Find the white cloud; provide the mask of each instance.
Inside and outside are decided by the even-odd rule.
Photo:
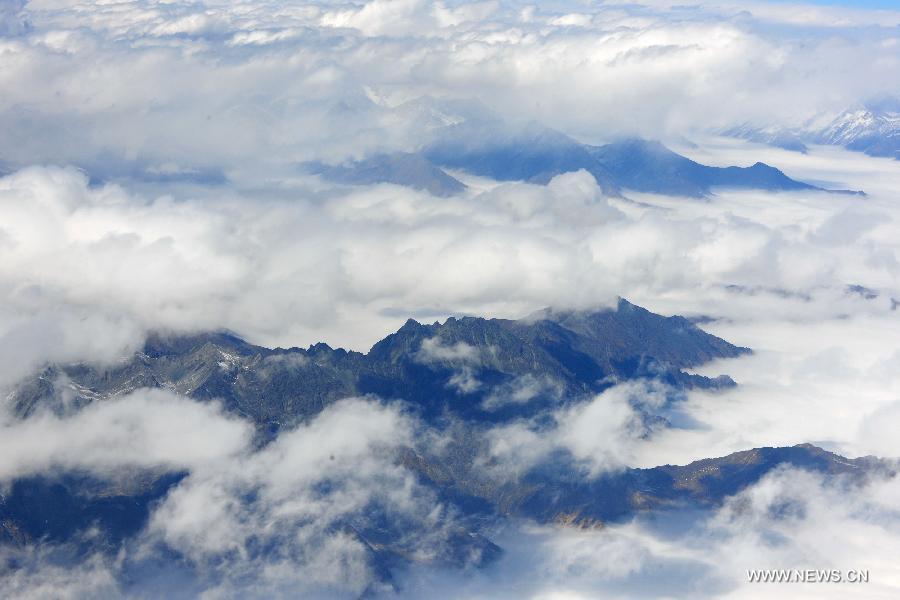
[[[798,303],[798,317],[767,318],[745,316],[742,322],[713,324],[712,331],[737,343],[755,348],[755,354],[706,366],[700,372],[709,374],[728,373],[738,382],[738,387],[715,394],[692,390],[678,411],[696,426],[659,432],[652,444],[641,447],[634,463],[649,467],[666,461],[681,464],[712,455],[718,456],[753,447],[791,445],[811,441],[848,456],[876,455],[900,457],[900,446],[890,432],[896,425],[896,406],[900,393],[900,381],[896,371],[898,330],[895,312],[866,314],[865,306],[842,318],[829,318],[814,314],[802,315],[804,305],[814,311],[816,301]]]
[[[750,2],[539,5],[375,0],[361,3],[205,2],[72,3],[38,0],[0,6],[0,153],[7,176],[0,178],[0,387],[49,362],[114,361],[138,348],[147,329],[193,330],[226,327],[268,345],[302,345],[321,340],[362,349],[418,312],[518,317],[544,306],[604,307],[619,294],[659,312],[715,316],[708,329],[757,353],[707,369],[732,374],[741,386],[721,393],[692,392],[676,410],[680,428],[648,433],[632,403],[636,395],[658,407],[658,390],[620,386],[588,402],[559,412],[548,431],[520,423],[492,432],[494,459],[515,474],[562,447],[595,475],[628,464],[678,463],[755,446],[821,442],[848,454],[900,455],[895,436],[900,398],[898,329],[891,299],[900,297],[897,193],[900,164],[820,147],[803,156],[747,144],[693,136],[702,144],[680,150],[708,164],[774,163],[795,177],[870,192],[867,198],[801,193],[724,192],[706,202],[634,194],[635,202],[605,198],[587,173],[564,174],[544,186],[466,178],[471,190],[447,200],[389,185],[347,189],[297,175],[297,162],[416,147],[434,127],[457,119],[421,96],[478,98],[511,120],[537,119],[588,141],[624,133],[674,137],[754,119],[790,123],[884,93],[897,93],[897,12]],[[261,450],[252,448],[250,425],[166,392],[141,392],[61,416],[45,414],[2,424],[0,478],[61,469],[84,469],[111,476],[135,468],[187,469],[191,473],[161,503],[142,542],[147,553],[161,543],[184,554],[197,569],[221,576],[213,595],[241,595],[244,576],[273,596],[304,583],[310,593],[338,584],[357,594],[372,582],[364,544],[339,526],[372,503],[423,526],[404,548],[427,563],[453,517],[390,459],[390,451],[415,435],[415,425],[394,410],[357,400],[341,404]],[[691,582],[684,592],[752,597],[760,591],[739,582],[748,566],[869,567],[878,579],[866,593],[896,596],[896,528],[891,518],[894,482],[872,482],[859,493],[830,486],[809,475],[781,472],[741,495],[687,537],[668,536],[640,521],[597,532],[518,531],[511,534],[507,567],[435,590],[488,597],[539,597],[627,596],[642,581],[647,596],[673,593],[662,581]],[[38,556],[29,569],[5,573],[4,586],[20,596],[114,594],[118,565],[93,560],[76,574]],[[470,345],[429,342],[422,355],[455,368],[451,385],[474,392],[481,357]],[[522,379],[487,397],[487,409],[555,392],[553,382]],[[803,510],[774,520],[772,507],[786,502]],[[258,538],[279,549],[271,556],[252,554]],[[791,593],[842,593],[844,588],[789,589]],[[848,283],[873,289],[877,299],[847,290]]]
[[[383,515],[387,525],[375,521],[375,528],[388,538],[374,543],[393,544],[413,560],[428,563],[440,555],[447,531],[453,529],[452,515],[426,490],[418,486],[412,474],[395,462],[395,449],[411,442],[414,424],[394,409],[352,398],[329,407],[309,424],[282,434],[269,446],[214,467],[196,471],[169,494],[153,514],[144,538],[146,552],[160,543],[180,553],[201,570],[213,573],[218,591],[230,595],[251,592],[254,596],[308,593],[360,594],[370,586],[388,586],[373,569],[371,551],[367,546],[366,515]]]
[[[451,344],[447,344],[439,337],[424,339],[416,356],[418,360],[427,364],[433,363],[442,364],[447,363],[452,364],[457,363],[465,365],[479,365],[482,361],[480,349],[464,342],[458,342]]]
[[[373,546],[387,545],[416,563],[441,564],[452,550],[450,538],[460,528],[451,509],[441,503],[397,462],[396,450],[411,443],[417,425],[396,408],[351,398],[332,405],[310,422],[283,434],[263,448],[256,448],[250,423],[223,415],[216,404],[203,404],[162,391],[141,390],[123,398],[94,403],[66,417],[41,414],[3,425],[0,477],[6,482],[15,477],[76,471],[115,481],[139,473],[188,472],[152,509],[148,525],[118,556],[79,557],[71,564],[54,558],[52,541],[43,548],[9,548],[3,551],[24,568],[0,571],[0,585],[24,596],[100,594],[127,594],[165,584],[142,579],[159,559],[163,570],[177,568],[159,557],[181,556],[193,587],[211,596],[285,597],[300,594],[346,597],[390,586],[373,562]],[[56,542],[57,555],[64,556],[70,551],[64,541]],[[123,575],[132,581],[128,592],[118,590]]]
[[[50,552],[43,552],[39,550],[23,553],[5,547],[0,549],[0,557],[18,563],[20,568],[0,571],[0,580],[6,594],[25,600],[37,600],[50,597],[62,600],[75,600],[86,597],[118,597],[122,595],[122,590],[116,578],[116,571],[102,555],[94,555],[86,558],[74,569],[62,564],[55,564]]]
[[[546,187],[516,183],[494,185],[438,202],[428,195],[388,185],[331,193],[285,192],[273,198],[199,188],[184,198],[138,196],[116,185],[89,186],[84,175],[72,169],[31,168],[0,179],[0,290],[0,331],[9,360],[3,361],[3,380],[13,381],[44,361],[111,360],[136,347],[147,327],[186,330],[226,327],[263,344],[289,346],[321,341],[363,349],[399,325],[406,316],[425,310],[436,316],[465,313],[516,318],[547,305],[582,307],[603,306],[618,294],[666,313],[682,311],[737,318],[774,310],[784,316],[834,316],[851,311],[886,314],[900,274],[896,235],[896,211],[884,189],[897,167],[878,161],[877,192],[867,199],[817,194],[724,193],[707,203],[643,196],[641,205],[604,198],[591,177],[583,172],[558,176]],[[750,296],[723,291],[734,283],[748,290],[782,290],[798,297]],[[851,282],[878,290],[882,296],[872,302],[844,292]],[[868,173],[856,173],[851,162],[844,176],[850,184],[862,184]],[[817,302],[797,300],[812,295]]]
[[[653,428],[644,419],[644,411],[654,415],[666,402],[666,387],[654,382],[644,381],[619,384],[588,400],[554,411],[552,425],[519,421],[489,429],[486,435],[489,446],[488,454],[482,458],[483,465],[493,476],[514,478],[546,459],[556,450],[565,450],[583,467],[585,477],[591,478],[601,474],[619,470],[633,463],[638,450],[644,445],[652,443]]]
[[[508,405],[525,404],[540,396],[544,396],[557,399],[561,399],[564,393],[563,385],[560,381],[547,377],[537,377],[529,373],[515,378],[507,383],[494,387],[482,403],[483,407],[488,410],[496,410]]]
[[[21,13],[13,2],[11,34],[1,41],[7,59],[0,81],[7,93],[0,102],[0,122],[7,133],[0,145],[0,155],[14,164],[73,163],[92,168],[95,176],[153,177],[152,167],[172,162],[183,170],[230,177],[256,188],[289,178],[298,159],[355,157],[380,146],[409,147],[421,143],[420,132],[402,114],[371,102],[369,91],[386,98],[479,97],[504,115],[539,120],[577,135],[600,140],[620,133],[679,134],[757,119],[792,123],[823,111],[838,111],[863,98],[898,91],[893,77],[900,59],[891,22],[898,13],[763,3],[708,3],[692,6],[660,2],[631,5],[523,6],[491,2],[447,3],[418,0],[372,1],[360,3],[203,2],[199,3],[141,1],[126,4],[30,2]]]
[[[248,423],[222,414],[217,404],[201,404],[166,391],[140,390],[124,397],[92,404],[66,418],[43,412],[23,421],[8,419],[2,426],[0,441],[0,479],[7,482],[12,478],[62,470],[87,470],[102,475],[117,475],[128,469],[191,469],[232,457],[244,451],[252,436],[252,428]]]
[[[414,359],[424,364],[451,368],[455,371],[448,380],[447,385],[462,394],[470,394],[481,388],[481,382],[477,379],[475,370],[482,364],[482,353],[480,349],[464,342],[458,342],[451,344],[445,344],[441,338],[435,337],[423,340],[419,349],[414,355]]]

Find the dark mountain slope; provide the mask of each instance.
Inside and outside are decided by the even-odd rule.
[[[645,469],[624,469],[592,478],[562,461],[531,470],[515,481],[492,480],[470,469],[462,473],[453,464],[424,458],[422,453],[409,448],[398,455],[398,462],[418,475],[422,483],[435,489],[441,499],[457,508],[461,523],[472,522],[474,529],[462,529],[449,535],[441,553],[428,559],[444,566],[464,566],[475,551],[482,565],[498,557],[500,549],[477,531],[476,522],[509,516],[576,527],[597,527],[653,510],[714,507],[779,467],[794,467],[859,484],[872,474],[894,476],[894,467],[887,461],[870,457],[848,459],[808,444],[790,447],[759,448],[679,466],[668,465]],[[25,548],[40,544],[74,544],[76,553],[104,552],[113,555],[144,527],[153,508],[186,474],[182,473],[137,473],[125,481],[102,480],[85,474],[69,473],[19,478],[0,497],[0,546]],[[338,526],[371,549],[369,563],[389,581],[391,570],[412,560],[406,549],[410,532],[422,524],[405,523],[403,529],[378,513],[355,516]]]
[[[0,497],[0,544],[26,545],[39,541],[50,543],[67,543],[90,530],[93,536],[86,545],[98,550],[115,550],[126,539],[136,534],[146,525],[153,503],[164,497],[186,474],[182,473],[164,474],[145,472],[134,474],[132,478],[115,481],[101,479],[87,474],[69,473],[30,476],[14,480]]]
[[[760,162],[745,168],[732,166],[724,168],[705,166],[673,152],[658,142],[635,139],[631,139],[598,147],[590,147],[589,152],[610,172],[621,187],[635,191],[699,197],[709,194],[714,187],[726,187],[780,191],[807,190],[819,189],[814,186],[793,180],[777,169]]]
[[[626,356],[647,355],[681,368],[693,367],[714,359],[733,355],[734,346],[723,340],[702,331],[685,318],[678,316],[665,317],[620,299],[616,310],[591,312],[544,310],[529,318],[553,322],[578,335],[579,349],[594,356]]]
[[[720,388],[734,384],[727,376],[714,379],[688,374],[681,370],[717,358],[735,357],[748,351],[704,332],[681,317],[665,318],[621,300],[616,308],[591,312],[549,311],[519,321],[465,317],[425,326],[412,320],[377,344],[366,354],[335,349],[320,343],[305,349],[270,349],[252,345],[232,335],[217,333],[186,336],[150,336],[142,352],[121,363],[101,367],[85,364],[53,365],[21,384],[10,397],[17,413],[24,418],[42,405],[76,406],[124,394],[139,388],[165,388],[202,400],[221,399],[228,410],[248,418],[267,429],[289,426],[313,417],[327,405],[343,397],[364,394],[407,400],[431,418],[448,411],[464,418],[499,420],[528,416],[550,405],[601,391],[618,381],[656,377],[678,388]],[[546,390],[530,401],[500,411],[485,407],[484,401],[499,385],[512,384],[524,378],[546,384]],[[61,389],[71,398],[60,400]]]
[[[516,480],[492,480],[466,461],[434,459],[410,452],[402,457],[405,464],[463,506],[478,507],[480,502],[502,515],[528,518],[536,521],[591,526],[628,518],[639,512],[655,509],[713,507],[783,465],[833,476],[846,476],[858,481],[874,472],[893,475],[893,467],[887,462],[871,457],[848,459],[808,444],[790,447],[753,449],[718,458],[703,459],[683,466],[666,465],[647,469],[623,469],[591,478],[576,466],[566,463],[564,457],[554,456],[551,461],[530,470]]]

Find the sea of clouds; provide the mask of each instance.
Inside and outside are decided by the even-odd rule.
[[[557,416],[558,427],[539,437],[524,423],[490,431],[492,463],[515,471],[562,447],[598,473],[622,467],[679,464],[750,448],[812,442],[847,456],[900,457],[900,202],[900,163],[817,146],[804,155],[716,137],[711,133],[746,121],[791,124],[840,110],[873,96],[900,93],[900,12],[760,2],[527,3],[521,2],[78,2],[5,0],[0,3],[0,383],[4,391],[49,362],[116,362],[139,348],[147,331],[233,330],[257,344],[301,347],[319,341],[363,351],[412,316],[425,322],[461,314],[517,318],[544,307],[609,307],[619,295],[659,313],[704,317],[704,329],[756,353],[704,367],[700,373],[729,373],[740,385],[720,393],[690,391],[670,420],[684,425],[649,433],[640,425],[632,398],[655,405],[659,389],[622,386]],[[512,522],[492,533],[506,554],[487,570],[444,569],[433,558],[458,518],[392,460],[392,451],[419,435],[421,425],[402,411],[367,399],[347,399],[260,449],[247,422],[168,392],[141,391],[78,411],[0,419],[0,481],[65,469],[120,479],[135,471],[177,470],[188,474],[154,511],[149,524],[123,557],[95,556],[73,567],[47,549],[14,556],[21,568],[1,570],[0,585],[16,597],[180,594],[212,597],[387,594],[366,566],[364,547],[337,525],[364,511],[385,511],[414,534],[406,545],[419,564],[398,576],[401,594],[452,598],[759,597],[759,586],[745,584],[747,568],[868,568],[872,573],[865,597],[895,597],[900,584],[897,481],[876,479],[858,488],[802,472],[778,471],[708,513],[644,518],[596,531],[572,531]],[[705,165],[771,163],[797,179],[868,192],[866,197],[811,192],[771,193],[722,190],[703,200],[626,193],[627,199],[606,197],[585,171],[560,175],[544,186],[460,176],[469,189],[450,199],[388,184],[345,188],[302,174],[303,160],[339,161],[380,151],[413,150],[436,128],[454,120],[438,99],[476,101],[513,122],[536,120],[591,143],[632,134],[661,139]],[[461,347],[429,347],[421,359],[456,361],[460,386],[472,386],[478,360]],[[793,597],[847,597],[848,585],[781,588]],[[182,571],[147,567],[165,552],[177,552],[187,564]],[[495,402],[505,402],[548,382],[525,382]]]

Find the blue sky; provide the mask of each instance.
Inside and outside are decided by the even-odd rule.
[[[813,4],[842,6],[853,8],[883,8],[900,9],[900,0],[805,0]],[[775,0],[781,2],[785,2],[789,0]]]

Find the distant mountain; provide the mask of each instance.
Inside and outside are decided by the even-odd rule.
[[[402,461],[460,504],[478,506],[477,501],[483,501],[500,514],[582,527],[594,527],[631,517],[640,512],[656,509],[714,507],[727,497],[756,482],[776,467],[787,465],[828,475],[841,475],[861,478],[876,471],[894,473],[890,463],[871,457],[848,459],[809,444],[791,447],[761,448],[733,453],[725,457],[704,459],[682,466],[667,465],[644,469],[622,469],[590,478],[558,456],[512,480],[493,481],[483,476],[465,460],[459,460],[460,452],[447,452],[448,458],[420,456],[407,452]]]
[[[534,123],[516,129],[496,120],[470,120],[437,129],[433,134],[435,139],[422,150],[423,155],[434,164],[504,181],[512,180],[545,183],[558,174],[584,169],[592,174],[606,195],[619,195],[624,190],[696,197],[708,196],[715,188],[739,188],[771,191],[820,190],[815,186],[793,180],[777,169],[759,162],[749,167],[712,167],[699,164],[668,149],[659,142],[636,139],[627,139],[601,146],[583,144],[561,133]]]
[[[303,166],[306,171],[334,182],[353,185],[363,185],[385,183],[390,183],[427,191],[435,196],[444,197],[454,195],[463,191],[466,186],[418,154],[406,153],[376,155],[360,161],[353,161],[338,165],[329,165],[322,163],[307,163]]]
[[[607,195],[620,195],[625,190],[704,198],[718,188],[759,189],[769,191],[820,190],[815,186],[794,180],[777,169],[759,162],[749,167],[710,167],[695,162],[670,150],[658,142],[638,139],[627,139],[601,146],[582,144],[563,134],[535,124],[511,132],[503,126],[494,123],[476,124],[466,122],[439,129],[436,140],[421,151],[430,162],[442,167],[456,169],[502,181],[524,181],[542,184],[559,174],[583,169],[592,174]]]
[[[376,343],[367,354],[328,347],[324,342],[306,348],[272,349],[255,346],[225,332],[187,336],[151,336],[142,352],[123,363],[102,367],[83,364],[50,366],[22,384],[10,397],[17,414],[24,418],[60,393],[53,382],[65,379],[69,405],[79,406],[142,388],[166,388],[200,400],[219,398],[230,411],[252,419],[262,428],[273,430],[307,420],[338,399],[361,394],[375,394],[385,398],[402,398],[414,404],[429,419],[448,412],[461,418],[496,421],[531,415],[559,402],[595,394],[620,381],[653,377],[678,388],[719,388],[735,385],[727,375],[712,379],[682,371],[716,358],[734,357],[750,352],[706,333],[682,317],[662,317],[621,299],[616,308],[592,312],[546,311],[518,321],[467,317],[426,325],[410,320],[395,333]],[[497,386],[513,385],[524,377],[547,384],[527,401],[496,408],[487,400]]]
[[[619,192],[619,187],[614,178],[591,154],[586,146],[561,133],[532,122],[521,128],[513,128],[500,121],[466,121],[437,130],[434,134],[436,139],[421,151],[427,159],[440,166],[460,170],[499,181],[523,181],[540,184],[545,184],[556,175],[583,169],[591,173],[605,193],[616,196]]]
[[[777,169],[761,163],[746,168],[736,167],[719,168],[702,165],[671,151],[658,142],[635,139],[624,140],[602,146],[582,144],[563,134],[534,123],[515,131],[495,122],[467,122],[438,129],[437,139],[423,150],[424,155],[437,165],[461,170],[503,181],[514,180],[545,183],[558,174],[583,169],[592,174],[606,194],[618,194],[624,189],[662,194],[701,197],[710,194],[714,188],[721,187],[756,189],[775,191],[821,189],[811,185],[793,180]]]
[[[805,154],[809,151],[803,138],[807,138],[802,131],[795,129],[787,129],[774,126],[758,127],[749,122],[739,126],[726,129],[722,133],[727,136],[767,145]]]
[[[863,110],[848,111],[840,115],[823,129],[812,134],[811,141],[816,143],[842,146],[850,150],[863,152],[872,156],[900,159],[900,111],[861,109]]]
[[[806,153],[808,144],[836,145],[873,156],[900,159],[900,100],[883,100],[870,103],[862,107],[850,109],[822,123],[820,118],[796,127],[759,126],[749,123],[725,131],[725,135],[764,144]]]
[[[589,147],[589,152],[610,172],[620,187],[642,192],[699,197],[707,195],[716,187],[755,189],[771,191],[816,190],[820,188],[791,179],[778,169],[759,162],[749,167],[712,167],[703,165],[675,153],[658,142],[632,139],[597,147]]]
[[[375,155],[360,161],[352,161],[337,165],[306,163],[304,169],[334,182],[356,185],[391,183],[429,191],[436,196],[450,196],[460,192],[466,187],[443,169],[456,170],[501,181],[521,181],[544,185],[561,173],[585,170],[593,176],[604,193],[611,196],[620,196],[625,190],[692,197],[706,197],[717,188],[758,189],[768,191],[821,190],[816,186],[794,180],[775,168],[760,162],[748,167],[713,167],[700,164],[670,150],[658,142],[639,139],[627,139],[601,146],[583,144],[564,134],[533,122],[520,126],[514,126],[489,113],[473,111],[469,117],[427,113],[428,135],[433,139],[417,152]],[[416,116],[424,109],[416,105]]]

